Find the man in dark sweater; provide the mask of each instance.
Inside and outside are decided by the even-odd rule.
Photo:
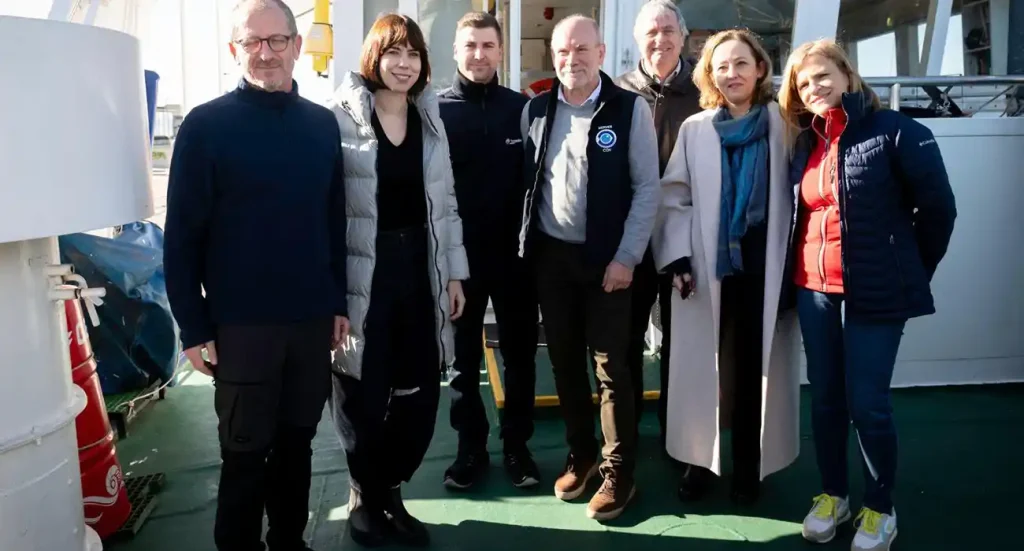
[[[236,7],[230,48],[245,75],[237,89],[190,111],[177,135],[170,171],[164,260],[169,300],[187,356],[195,369],[214,377],[222,464],[214,538],[219,551],[248,551],[265,549],[261,539],[264,508],[270,520],[266,541],[271,551],[303,550],[311,469],[311,443],[330,389],[331,350],[347,335],[344,195],[338,125],[330,111],[299,97],[291,72],[302,46],[291,11],[279,0],[250,0]]]
[[[645,4],[638,13],[634,28],[634,35],[641,53],[641,59],[637,68],[616,78],[616,84],[643,97],[651,108],[657,135],[659,156],[659,174],[663,175],[684,119],[701,111],[699,104],[700,93],[691,79],[693,64],[683,56],[683,48],[686,42],[687,28],[678,7],[670,0],[654,0]],[[642,411],[644,353],[646,348],[645,337],[654,303],[658,299],[662,337],[660,352],[660,394],[658,402],[658,416],[660,423],[660,438],[663,449],[666,438],[671,309],[670,294],[672,290],[671,275],[659,275],[654,264],[652,248],[648,247],[643,259],[635,269],[633,279],[633,295],[628,362],[633,376],[638,422]]]
[[[468,489],[490,464],[486,446],[489,426],[479,390],[480,366],[483,351],[482,328],[489,297],[492,302],[499,331],[506,395],[500,434],[503,441],[505,469],[516,487],[528,487],[539,483],[539,473],[526,445],[533,432],[533,417],[538,311],[532,280],[518,255],[518,232],[523,196],[522,175],[523,151],[518,119],[528,99],[522,94],[499,85],[496,72],[501,59],[501,29],[494,16],[476,11],[463,17],[457,24],[454,51],[458,69],[453,86],[440,93],[440,110],[449,140],[457,196],[471,276],[464,284],[467,305],[463,316],[455,322],[455,363],[452,371],[450,423],[459,433],[458,457],[445,473],[444,484],[452,489]]]

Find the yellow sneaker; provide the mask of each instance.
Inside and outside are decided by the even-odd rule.
[[[854,522],[858,529],[851,546],[851,551],[888,551],[897,534],[896,516],[894,510],[891,514],[883,514],[868,508],[863,507]]]
[[[828,495],[824,493],[815,497],[813,506],[803,522],[802,535],[808,541],[816,543],[828,543],[835,537],[838,526],[851,518],[851,514],[847,499]]]

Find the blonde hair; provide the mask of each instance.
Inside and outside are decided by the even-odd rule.
[[[849,81],[850,92],[861,92],[870,100],[873,110],[881,110],[881,103],[877,95],[866,83],[853,67],[852,62],[842,47],[831,39],[820,39],[805,43],[794,50],[787,60],[779,93],[780,112],[790,129],[793,138],[803,129],[800,124],[800,118],[809,112],[800,97],[797,80],[797,76],[806,58],[813,55],[821,56],[831,61],[845,74]]]
[[[769,56],[754,33],[745,29],[733,29],[720,32],[708,38],[703,48],[702,53],[693,72],[692,80],[700,92],[700,106],[704,109],[713,109],[726,105],[726,99],[717,88],[713,74],[712,59],[715,49],[724,42],[735,40],[745,43],[750,49],[758,66],[765,68],[765,74],[757,82],[753,93],[752,104],[766,104],[773,100],[772,69],[772,63]]]

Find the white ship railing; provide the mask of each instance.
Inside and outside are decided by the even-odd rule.
[[[933,109],[936,116],[970,117],[975,116],[1019,116],[1024,114],[1024,93],[1017,93],[1015,99],[1013,92],[1019,87],[1024,88],[1024,75],[1007,75],[1003,76],[926,76],[868,77],[864,79],[892,109],[918,108]],[[777,89],[781,84],[781,77],[775,77],[774,82]]]

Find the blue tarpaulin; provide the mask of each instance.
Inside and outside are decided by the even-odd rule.
[[[167,297],[162,261],[163,247],[163,231],[152,222],[137,222],[122,227],[122,232],[113,239],[81,233],[61,236],[59,240],[62,262],[72,264],[76,272],[85,278],[90,287],[105,287],[104,305],[97,307],[100,321],[98,328],[86,323],[98,365],[98,372],[103,393],[107,395],[143,389],[156,382],[166,382],[172,377],[181,351],[178,329],[172,317]]]

